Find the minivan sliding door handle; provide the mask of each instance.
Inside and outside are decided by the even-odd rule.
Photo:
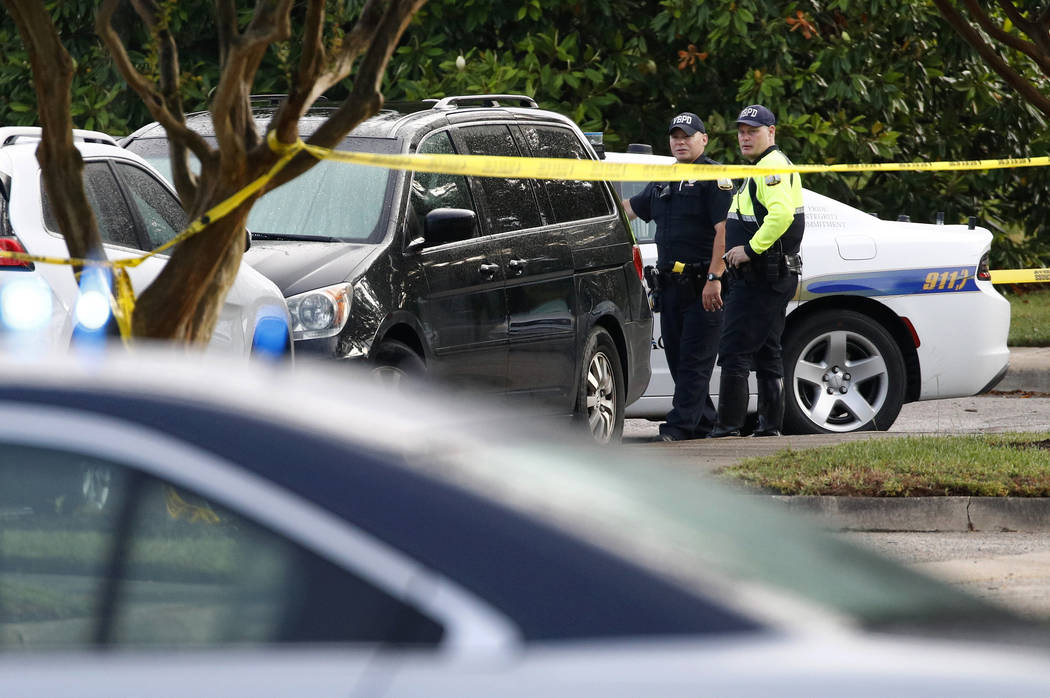
[[[513,259],[508,262],[508,267],[509,271],[512,276],[520,276],[524,274],[527,262],[525,259]]]
[[[499,265],[492,263],[484,263],[480,265],[478,270],[479,274],[482,278],[489,279],[493,278],[499,270]]]

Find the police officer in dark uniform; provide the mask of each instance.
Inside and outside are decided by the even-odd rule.
[[[721,282],[726,216],[732,192],[732,181],[723,179],[718,181],[652,182],[638,194],[623,202],[629,217],[656,221],[658,306],[664,350],[675,387],[673,406],[660,428],[660,439],[668,441],[705,437],[714,425],[716,413],[710,395],[709,385],[717,350],[722,314]],[[704,154],[708,138],[704,124],[696,114],[687,112],[673,117],[668,130],[671,153],[681,163],[718,164]]]
[[[781,341],[787,304],[795,294],[801,269],[801,260],[798,254],[805,227],[801,181],[798,172],[750,177],[738,188],[732,199],[726,226],[726,265],[729,278],[719,356],[721,371],[717,425],[710,436],[741,436],[749,397],[748,378],[751,367],[755,368],[758,388],[758,422],[753,434],[758,437],[779,435],[782,427],[784,404],[783,367]],[[742,155],[758,167],[776,167],[792,164],[775,145],[775,116],[763,105],[752,105],[744,108],[738,117],[738,140]]]

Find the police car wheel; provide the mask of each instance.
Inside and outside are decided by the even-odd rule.
[[[395,389],[401,388],[405,382],[425,377],[426,367],[422,358],[410,347],[402,342],[394,340],[384,340],[376,349],[373,355],[373,361],[374,365],[371,372],[372,379],[376,382]]]
[[[611,336],[604,328],[596,327],[591,331],[585,344],[580,363],[582,375],[578,392],[574,419],[587,429],[597,443],[619,443],[623,431],[625,411],[625,392],[622,366],[617,348]]]
[[[898,416],[904,400],[906,373],[901,350],[887,331],[875,320],[858,312],[837,310],[814,314],[786,333],[783,344],[783,356],[785,372],[785,402],[784,425],[786,433],[837,433],[888,429]]]

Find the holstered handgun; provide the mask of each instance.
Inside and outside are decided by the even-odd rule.
[[[649,289],[648,298],[652,310],[659,311],[660,296],[661,286],[660,273],[653,265],[648,265],[643,268],[643,276]]]

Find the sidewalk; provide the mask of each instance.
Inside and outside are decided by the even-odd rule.
[[[1050,531],[1050,498],[972,497],[840,497],[761,495],[789,509],[809,516],[826,528],[841,530],[876,531]],[[847,434],[824,434],[755,439],[712,439],[667,443],[660,442],[644,444],[648,454],[659,451],[657,457],[672,466],[695,473],[706,474],[745,458],[762,456],[786,449],[802,450],[857,440],[910,436],[908,432],[859,432]],[[1050,397],[1050,348],[1012,348],[1008,373],[995,389],[994,393],[1025,393]]]

